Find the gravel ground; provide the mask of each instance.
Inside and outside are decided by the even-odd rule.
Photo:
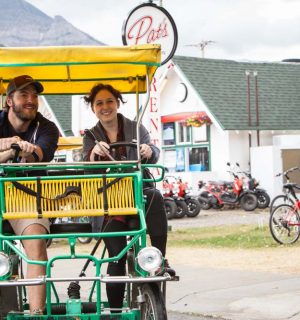
[[[174,230],[181,228],[187,228],[204,227],[224,225],[241,224],[257,224],[261,226],[268,224],[269,218],[269,209],[256,209],[255,211],[247,212],[243,210],[239,209],[228,209],[218,210],[210,209],[208,210],[201,210],[197,217],[191,218],[185,217],[181,219],[173,219],[168,222],[170,228]]]

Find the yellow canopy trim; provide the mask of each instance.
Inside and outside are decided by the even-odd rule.
[[[83,142],[83,141],[82,137],[60,137],[58,142],[58,146],[57,150],[69,150],[78,149],[82,148]]]

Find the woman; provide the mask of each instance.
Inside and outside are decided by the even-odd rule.
[[[112,158],[109,153],[109,144],[121,141],[132,142],[136,137],[136,122],[128,119],[118,112],[120,102],[124,103],[121,93],[110,85],[101,84],[97,84],[84,99],[87,104],[91,104],[92,110],[99,120],[97,124],[86,133],[83,139],[83,155],[84,161],[108,161]],[[146,197],[146,218],[147,228],[151,241],[152,245],[159,249],[165,257],[167,238],[167,220],[164,208],[163,198],[157,189],[147,187],[142,191]],[[159,149],[150,143],[150,137],[148,132],[145,127],[140,125],[140,152],[143,163],[156,163],[159,157]],[[107,294],[110,308],[116,309],[121,308],[124,296],[125,284],[113,283],[115,284],[107,284]],[[113,238],[103,238],[108,250],[109,256],[116,256],[126,245],[126,237],[117,237]],[[105,224],[105,231],[110,232],[123,231],[127,229],[126,218],[122,217],[116,217]],[[112,276],[120,276],[125,275],[126,269],[126,258],[125,256],[117,263],[109,263],[107,273]],[[136,150],[132,148],[120,148],[117,152],[116,158],[121,159],[133,160],[137,159]],[[175,271],[169,267],[167,261],[165,262],[166,270],[171,276],[175,275]],[[111,312],[119,312],[117,310]]]

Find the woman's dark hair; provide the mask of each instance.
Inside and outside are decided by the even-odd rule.
[[[121,94],[120,91],[119,91],[108,84],[104,84],[100,83],[93,87],[88,95],[83,97],[83,98],[86,103],[87,104],[91,104],[92,107],[95,97],[99,91],[103,90],[107,90],[108,91],[114,96],[117,101],[122,101],[120,102],[125,103]]]

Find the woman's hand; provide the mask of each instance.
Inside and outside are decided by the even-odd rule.
[[[141,144],[140,147],[140,153],[142,158],[145,159],[150,159],[152,155],[152,150],[150,146],[146,144]]]
[[[110,147],[109,146],[106,142],[102,141],[101,141],[97,143],[92,150],[90,158],[91,161],[95,161],[95,155],[97,155],[101,157],[106,157],[110,155],[109,152]]]

